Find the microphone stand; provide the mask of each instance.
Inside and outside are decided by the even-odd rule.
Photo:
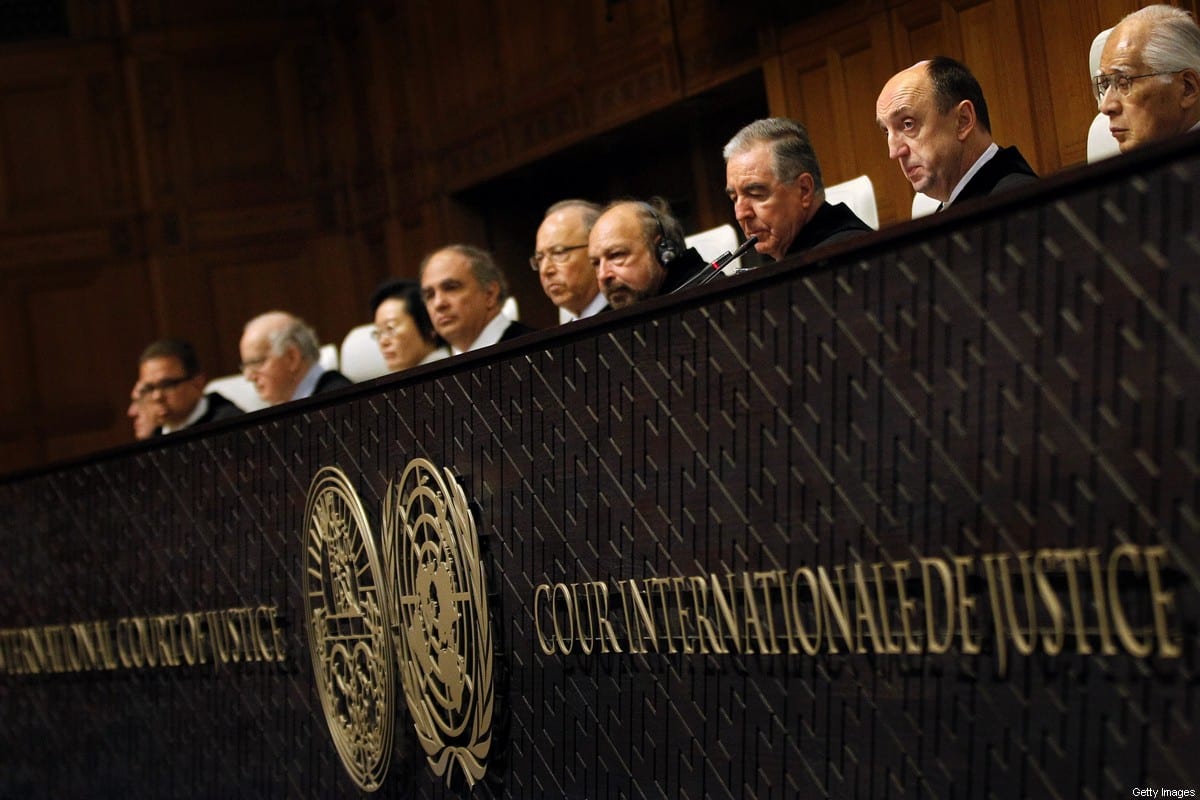
[[[710,269],[702,270],[675,289],[674,292],[703,285],[714,279],[724,267],[750,250],[758,241],[757,236],[751,236],[733,252],[727,251],[709,264]]]

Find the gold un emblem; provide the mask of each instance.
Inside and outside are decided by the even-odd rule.
[[[306,515],[307,567],[304,574],[309,637],[317,687],[334,743],[348,773],[367,792],[379,788],[389,765],[395,711],[393,670],[398,668],[416,735],[432,771],[451,785],[457,766],[469,786],[484,776],[492,741],[494,655],[486,601],[487,589],[476,526],[463,490],[448,469],[440,473],[430,461],[415,458],[405,469],[398,484],[389,486],[383,503],[382,569],[359,498],[340,469],[326,467],[316,474],[309,492]],[[380,636],[381,629],[391,631],[390,647]]]

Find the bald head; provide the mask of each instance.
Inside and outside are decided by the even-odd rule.
[[[887,137],[889,157],[897,161],[915,190],[944,202],[948,201],[955,187],[975,162],[992,143],[987,107],[978,83],[964,66],[948,58],[940,57],[918,63],[896,74],[886,83],[877,100],[877,122]]]

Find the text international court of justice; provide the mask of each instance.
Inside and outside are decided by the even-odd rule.
[[[412,0],[9,0],[0,3],[0,725],[0,800],[48,798],[1180,798],[1200,792],[1200,31],[1195,0],[854,0],[419,2]]]

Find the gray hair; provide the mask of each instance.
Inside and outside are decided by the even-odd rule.
[[[1148,36],[1141,55],[1147,69],[1156,72],[1176,72],[1188,68],[1200,71],[1200,28],[1189,12],[1163,3],[1145,7],[1124,17],[1121,21],[1121,27],[1132,20],[1144,23],[1148,29]]]
[[[808,172],[813,178],[817,193],[823,193],[824,187],[819,163],[806,128],[799,122],[785,118],[766,118],[752,122],[741,129],[724,147],[723,154],[726,161],[760,143],[765,142],[771,144],[772,162],[772,171],[776,179],[783,183],[791,184],[799,175]]]
[[[589,233],[604,209],[597,203],[581,199],[567,199],[555,203],[546,209],[543,219],[560,211],[579,208],[581,221],[585,229],[585,233]]]
[[[320,357],[320,343],[314,329],[301,319],[293,316],[288,324],[270,332],[267,337],[272,353],[277,354],[283,353],[289,345],[294,345],[307,363],[316,363]]]
[[[489,252],[468,244],[451,244],[431,253],[424,258],[419,269],[419,276],[422,280],[429,261],[437,254],[448,251],[456,253],[467,259],[474,277],[482,288],[495,283],[499,288],[499,300],[504,301],[509,295],[509,288],[506,276]]]

